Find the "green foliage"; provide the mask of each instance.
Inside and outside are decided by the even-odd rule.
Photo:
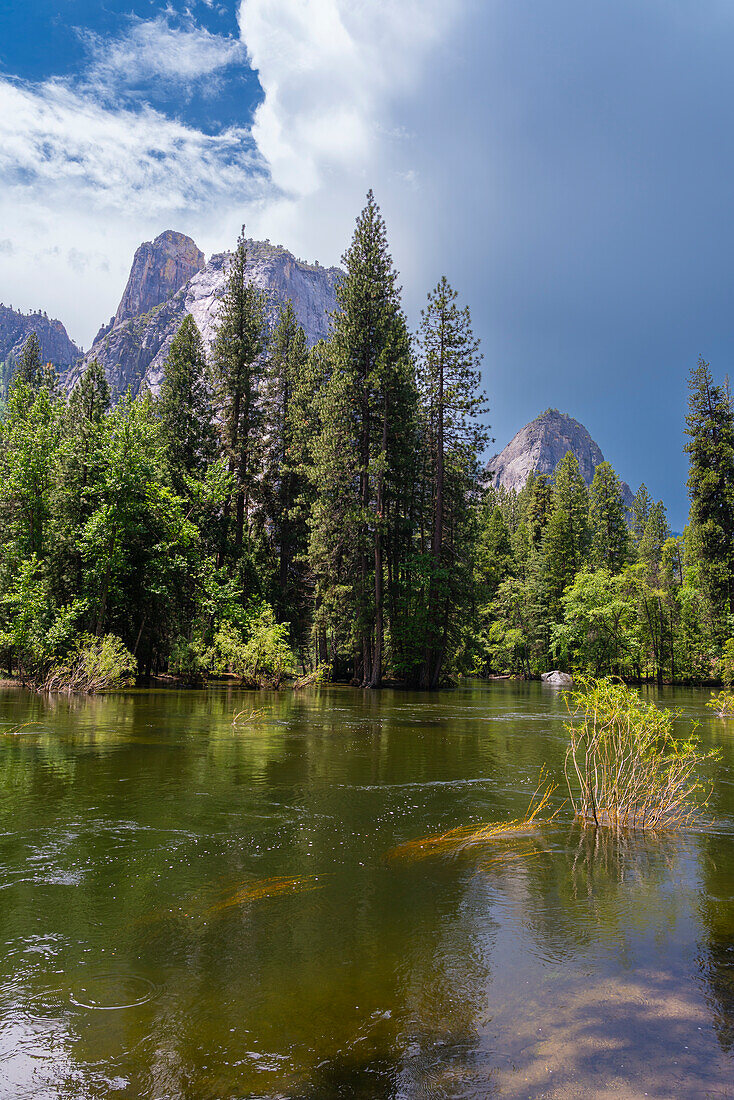
[[[413,500],[417,443],[416,393],[409,339],[383,219],[371,191],[343,261],[345,273],[336,289],[340,310],[333,315],[331,339],[317,354],[324,363],[324,381],[316,397],[319,433],[310,445],[308,475],[314,490],[308,556],[315,587],[314,629],[319,661],[349,661],[355,681],[374,688],[382,682],[388,634],[400,662],[405,643],[396,612],[410,583],[411,534],[409,513]]]
[[[614,574],[603,567],[594,572],[580,572],[562,597],[563,621],[553,629],[553,651],[572,667],[599,675],[606,671],[613,671],[621,675],[632,675],[640,668],[641,648],[639,621],[637,616],[636,593],[630,573]]]
[[[689,433],[691,519],[683,538],[671,538],[664,507],[641,485],[628,517],[616,472],[602,462],[588,489],[573,453],[564,455],[552,477],[531,473],[521,492],[486,487],[480,462],[487,435],[478,346],[468,312],[444,277],[429,294],[415,341],[408,331],[384,220],[370,191],[344,258],[329,337],[310,349],[291,302],[265,298],[251,282],[250,243],[241,235],[230,261],[209,363],[193,318],[186,316],[169,349],[159,397],[125,395],[113,406],[104,370],[92,361],[68,398],[41,360],[37,337],[28,338],[0,414],[0,656],[29,683],[62,683],[54,669],[80,681],[107,660],[110,635],[119,640],[143,676],[171,673],[198,684],[213,672],[228,671],[252,683],[276,683],[297,666],[307,678],[328,666],[333,677],[376,688],[386,675],[429,690],[468,672],[536,674],[555,667],[641,679],[733,679],[734,670],[734,426],[728,388],[715,385],[707,364],[701,362],[692,375]]]
[[[629,530],[627,526],[621,484],[609,462],[603,462],[596,468],[589,494],[589,516],[591,532],[591,556],[594,566],[618,571],[629,558]]]
[[[181,495],[186,495],[188,479],[200,477],[214,457],[215,443],[213,423],[214,412],[207,385],[207,365],[200,333],[191,315],[187,314],[173,340],[165,363],[158,404],[158,413],[161,419],[162,433],[173,484]]]
[[[689,527],[690,560],[695,564],[698,584],[706,601],[705,624],[716,646],[720,645],[731,634],[732,614],[734,610],[734,418],[729,390],[715,385],[707,363],[700,359],[690,378],[690,411],[686,418],[688,441],[685,448],[690,460],[688,487],[691,499]]]
[[[466,567],[475,530],[472,508],[479,496],[479,453],[489,437],[481,419],[486,412],[485,399],[480,387],[480,352],[472,331],[470,309],[457,306],[457,295],[444,276],[429,295],[421,317],[417,379],[420,398],[421,427],[425,445],[423,498],[426,504],[421,535],[422,547],[430,540],[429,572],[423,598],[425,638],[418,679],[423,688],[436,689],[451,665],[449,654],[461,652],[464,619],[472,602],[472,572]]]
[[[260,433],[261,407],[258,399],[262,383],[263,365],[262,357],[266,347],[267,329],[265,297],[248,278],[247,248],[243,229],[230,263],[225,291],[221,304],[218,327],[211,354],[210,373],[215,401],[219,411],[222,449],[236,484],[234,500],[225,503],[220,552],[221,559],[240,556],[245,538],[245,529],[260,463],[261,437]],[[229,545],[231,512],[234,508],[234,543]]]
[[[712,693],[711,699],[707,702],[706,706],[713,710],[718,717],[725,718],[730,718],[734,717],[734,693],[727,690],[716,693]]]
[[[66,607],[55,606],[47,574],[34,553],[29,558],[21,562],[16,573],[0,597],[0,612],[2,616],[2,629],[0,633],[0,648],[10,652],[14,658],[23,681],[35,686],[40,686],[54,662],[72,646],[77,624],[84,605],[80,600]]]

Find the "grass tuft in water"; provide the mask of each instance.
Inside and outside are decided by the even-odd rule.
[[[234,714],[231,726],[235,729],[241,729],[246,728],[258,721],[264,716],[266,707],[264,708],[252,709],[248,712],[246,708]]]

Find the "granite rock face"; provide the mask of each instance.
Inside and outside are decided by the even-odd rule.
[[[82,351],[69,337],[63,324],[40,313],[25,314],[0,304],[0,362],[18,358],[30,333],[35,332],[39,340],[43,361],[52,363],[59,368],[67,368],[82,355]]]
[[[163,368],[172,340],[186,315],[191,314],[201,333],[207,352],[211,348],[218,325],[219,304],[224,292],[231,253],[220,253],[215,255],[168,299],[133,317],[113,321],[111,325],[102,329],[84,360],[67,374],[67,388],[72,388],[91,359],[96,357],[104,368],[113,391],[120,395],[130,386],[134,394],[146,388],[157,394],[163,375]],[[247,241],[248,271],[251,279],[266,295],[270,319],[274,320],[281,302],[289,297],[310,345],[327,336],[329,329],[329,314],[337,308],[335,289],[340,273],[338,269],[303,263],[283,248],[265,242]]]
[[[147,313],[173,296],[190,278],[204,267],[205,256],[190,237],[168,229],[159,235],[153,242],[143,242],[136,251],[127,284],[113,321],[113,326],[142,314]]]
[[[584,426],[567,414],[551,408],[523,427],[500,453],[489,460],[487,467],[492,484],[518,491],[524,486],[531,471],[552,476],[558,464],[568,451],[572,451],[578,460],[581,474],[590,486],[595,468],[605,460],[602,451]],[[625,504],[629,507],[634,497],[628,485],[623,482],[622,487]]]

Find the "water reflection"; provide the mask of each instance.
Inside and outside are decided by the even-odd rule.
[[[0,1097],[273,1098],[387,1097],[676,1096],[726,1095],[732,1073],[732,923],[734,806],[732,746],[728,745],[712,801],[718,834],[622,839],[556,822],[498,842],[413,860],[383,858],[419,838],[523,816],[543,761],[561,778],[563,701],[535,685],[492,685],[425,697],[330,688],[266,697],[228,691],[138,693],[84,701],[5,694],[0,700],[3,726],[30,721],[33,735],[0,739]],[[232,730],[233,713],[265,705],[270,709],[256,728]],[[704,713],[704,695],[681,695],[688,711]],[[702,728],[714,744],[730,735],[709,723]]]

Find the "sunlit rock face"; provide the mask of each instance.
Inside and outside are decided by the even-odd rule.
[[[113,321],[114,325],[148,312],[166,301],[205,266],[205,256],[190,237],[168,229],[151,242],[144,242],[136,251],[128,281]]]
[[[210,350],[217,330],[221,301],[225,288],[231,253],[216,254],[168,299],[134,316],[118,321],[114,318],[110,327],[102,329],[85,359],[67,378],[67,387],[72,389],[87,362],[96,357],[104,368],[114,393],[120,394],[130,388],[134,394],[145,388],[155,393],[159,389],[170,344],[185,316],[190,313],[201,332],[206,350]],[[280,304],[289,297],[310,345],[329,335],[330,315],[337,307],[335,288],[340,275],[339,270],[297,260],[292,254],[282,247],[250,240],[246,242],[248,274],[253,283],[265,293],[271,322],[275,320]]]
[[[489,460],[487,468],[492,484],[517,491],[523,487],[532,471],[552,476],[556,468],[567,452],[571,451],[577,458],[581,473],[587,484],[591,484],[596,467],[605,460],[602,452],[585,427],[572,417],[555,409],[550,409],[540,415],[521,429],[500,453]],[[624,481],[622,486],[625,503],[629,506],[633,498],[630,488]]]
[[[38,338],[44,362],[50,362],[58,367],[65,368],[72,364],[82,355],[82,351],[69,337],[63,324],[58,320],[50,318],[41,313],[24,314],[0,303],[0,362],[18,358],[29,335],[34,331]]]

